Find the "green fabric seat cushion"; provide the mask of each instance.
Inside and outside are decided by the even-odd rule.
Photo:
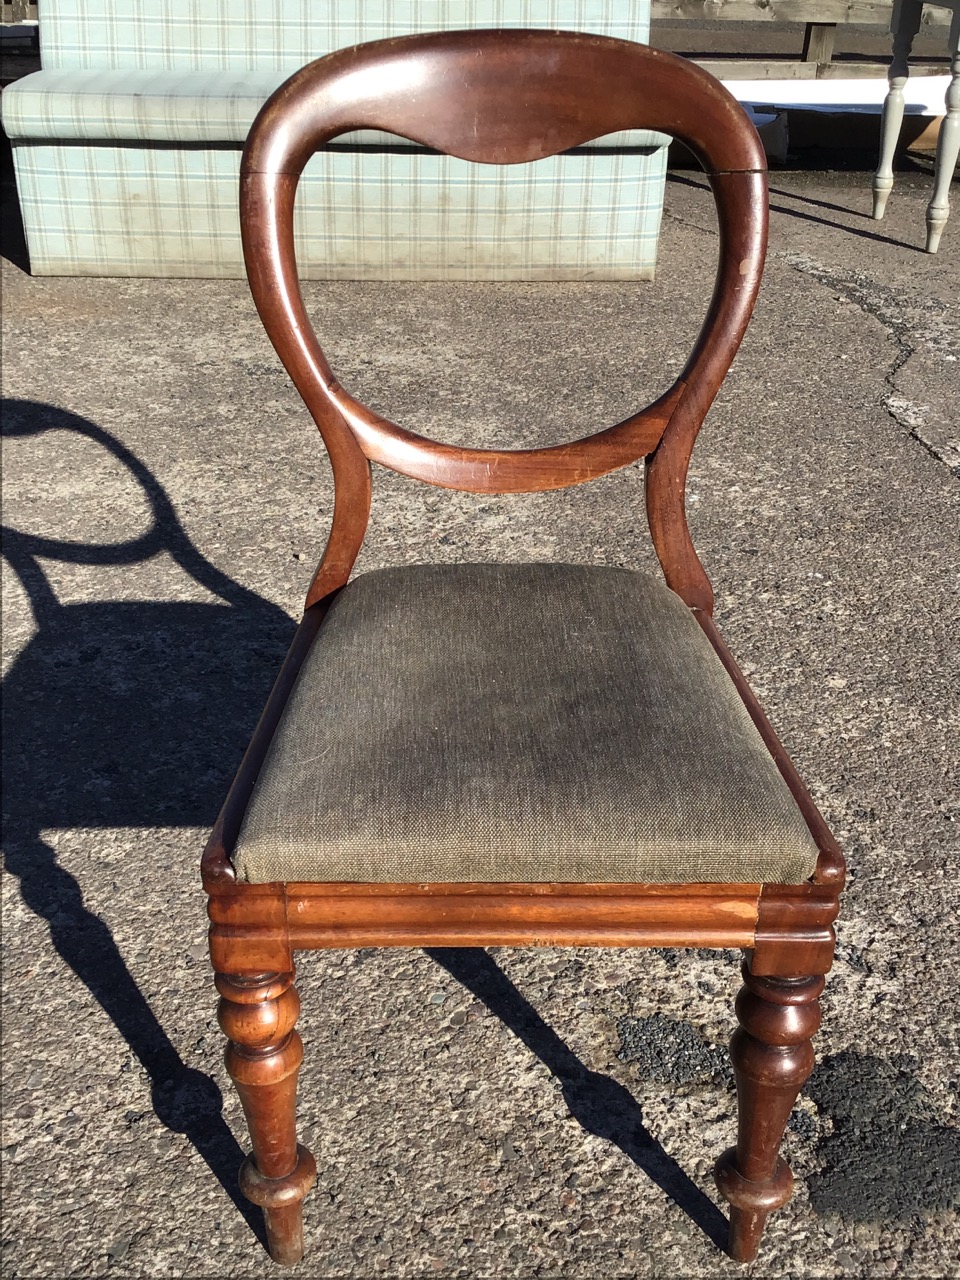
[[[800,883],[812,874],[818,852],[799,811],[723,667],[690,611],[666,586],[634,571],[586,566],[511,565],[406,566],[355,578],[336,598],[301,670],[250,801],[233,858],[239,877],[246,881],[730,883]]]

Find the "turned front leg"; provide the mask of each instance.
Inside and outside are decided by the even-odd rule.
[[[240,1187],[246,1197],[263,1209],[270,1255],[278,1264],[293,1265],[303,1255],[302,1200],[316,1182],[316,1165],[312,1154],[296,1142],[296,1098],[298,1071],[303,1055],[302,1041],[294,1026],[301,1006],[291,973],[290,974],[216,975],[216,985],[221,997],[217,1017],[229,1041],[225,1056],[227,1069],[237,1088],[249,1128],[253,1150],[240,1169]]]
[[[743,966],[744,985],[735,1004],[740,1025],[730,1044],[737,1085],[739,1122],[737,1146],[726,1151],[717,1162],[715,1175],[719,1191],[731,1205],[729,1251],[734,1260],[748,1263],[755,1257],[768,1213],[786,1203],[793,1190],[793,1175],[779,1155],[780,1143],[794,1103],[815,1062],[811,1039],[821,1023],[818,998],[824,987],[824,977],[779,978],[757,977],[751,972],[748,959]]]
[[[882,219],[890,192],[894,184],[893,163],[904,115],[904,91],[909,75],[909,57],[922,17],[922,0],[897,0],[892,14],[891,27],[893,35],[893,55],[888,74],[889,89],[882,108],[880,158],[873,184],[873,219]]]
[[[949,189],[960,154],[960,6],[955,11],[951,31],[951,77],[945,98],[946,114],[941,123],[937,145],[933,194],[926,214],[927,230],[926,250],[932,254],[938,251],[941,236],[949,214]]]

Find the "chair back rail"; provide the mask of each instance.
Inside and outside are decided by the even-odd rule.
[[[513,30],[449,32],[385,40],[335,52],[298,71],[267,101],[250,131],[241,166],[241,225],[250,286],[266,330],[319,428],[330,456],[336,487],[334,518],[328,544],[307,598],[308,607],[346,583],[364,538],[371,501],[370,461],[435,485],[482,493],[533,492],[579,484],[647,456],[647,507],[653,542],[669,585],[692,606],[711,611],[712,590],[689,537],[684,507],[685,476],[696,435],[738,348],[758,293],[766,245],[765,155],[756,132],[736,100],[714,79],[681,58],[626,41],[584,34]],[[650,128],[676,136],[696,154],[709,178],[717,205],[720,245],[716,286],[696,345],[680,375],[659,399],[622,421],[573,442],[524,450],[461,448],[426,439],[369,410],[337,382],[309,321],[300,291],[294,245],[293,216],[298,179],[310,155],[339,134],[363,128],[383,130],[452,156],[479,163],[514,164],[535,161],[621,130]]]

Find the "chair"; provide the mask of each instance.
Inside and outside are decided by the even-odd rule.
[[[684,514],[684,481],[695,437],[742,338],[759,288],[766,238],[765,164],[758,136],[733,98],[707,74],[682,59],[627,42],[576,33],[474,31],[415,36],[343,49],[304,68],[270,98],[251,130],[242,165],[241,204],[247,273],[264,326],[320,429],[336,478],[334,521],[295,639],[203,857],[220,1022],[229,1040],[226,1059],[248,1119],[254,1149],[239,1174],[245,1195],[265,1209],[270,1255],[288,1265],[302,1256],[301,1201],[316,1179],[314,1157],[295,1141],[295,1093],[301,1055],[293,956],[298,950],[336,947],[538,945],[743,948],[746,954],[732,1053],[739,1096],[739,1141],[717,1161],[717,1186],[731,1206],[730,1253],[743,1262],[754,1257],[767,1213],[788,1201],[793,1177],[777,1151],[791,1108],[812,1067],[819,996],[832,961],[843,857],[716,630],[709,580],[694,551]],[[720,224],[720,258],[715,292],[694,351],[669,391],[630,418],[573,443],[517,451],[459,448],[421,438],[362,406],[335,380],[307,319],[297,281],[292,224],[297,179],[314,148],[347,129],[378,128],[474,162],[525,163],[635,125],[672,133],[692,148],[710,177]],[[649,527],[667,585],[629,570],[574,565],[421,565],[349,577],[368,525],[372,461],[431,484],[482,493],[533,492],[584,482],[645,456]]]
[[[904,91],[909,74],[909,58],[913,43],[922,21],[924,0],[894,0],[890,27],[893,38],[893,56],[888,72],[889,89],[883,105],[879,164],[873,181],[873,219],[882,220],[894,182],[893,165],[904,114]],[[949,215],[949,190],[960,153],[960,0],[940,0],[938,7],[953,9],[948,41],[950,64],[950,77],[945,98],[946,113],[939,129],[935,161],[933,190],[926,214],[927,233],[925,249],[929,253],[936,253]]]

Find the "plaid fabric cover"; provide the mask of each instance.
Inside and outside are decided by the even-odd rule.
[[[245,71],[112,71],[42,70],[12,84],[3,97],[3,125],[10,139],[91,140],[149,140],[167,142],[233,142],[242,144],[261,105],[287,76],[273,69],[257,68]]]
[[[40,27],[42,63],[45,68],[123,69],[246,69],[257,66],[292,73],[305,63],[335,49],[366,41],[423,31],[488,27],[517,27],[582,30],[645,42],[649,31],[648,0],[43,0]]]
[[[663,197],[663,149],[650,156],[616,152],[556,156],[528,166],[511,166],[479,180],[476,167],[455,158],[428,155],[411,149],[408,153],[332,150],[316,155],[307,166],[298,197],[298,264],[305,279],[652,279]],[[37,274],[130,276],[243,277],[237,204],[239,149],[101,145],[94,147],[53,144],[14,147],[17,175],[33,270]]]
[[[649,29],[647,0],[275,0],[45,0],[41,25],[42,71],[18,81],[3,94],[3,120],[11,139],[32,270],[36,274],[243,276],[236,203],[240,146],[262,102],[286,76],[311,59],[343,45],[421,30],[477,26],[515,26],[579,29],[643,40]],[[477,166],[420,152],[356,150],[399,140],[371,132],[346,136],[310,164],[301,186],[298,252],[301,271],[307,277],[357,279],[577,279],[652,278],[667,162],[661,134],[613,134],[583,152],[517,168]]]
[[[259,68],[246,71],[112,71],[42,70],[11,84],[3,96],[3,125],[10,139],[91,140],[234,143],[242,144],[263,102],[287,77],[288,72]],[[591,145],[603,147],[658,147],[668,142],[663,134],[641,130],[613,133]],[[342,135],[336,145],[415,145],[388,133],[371,130]]]

